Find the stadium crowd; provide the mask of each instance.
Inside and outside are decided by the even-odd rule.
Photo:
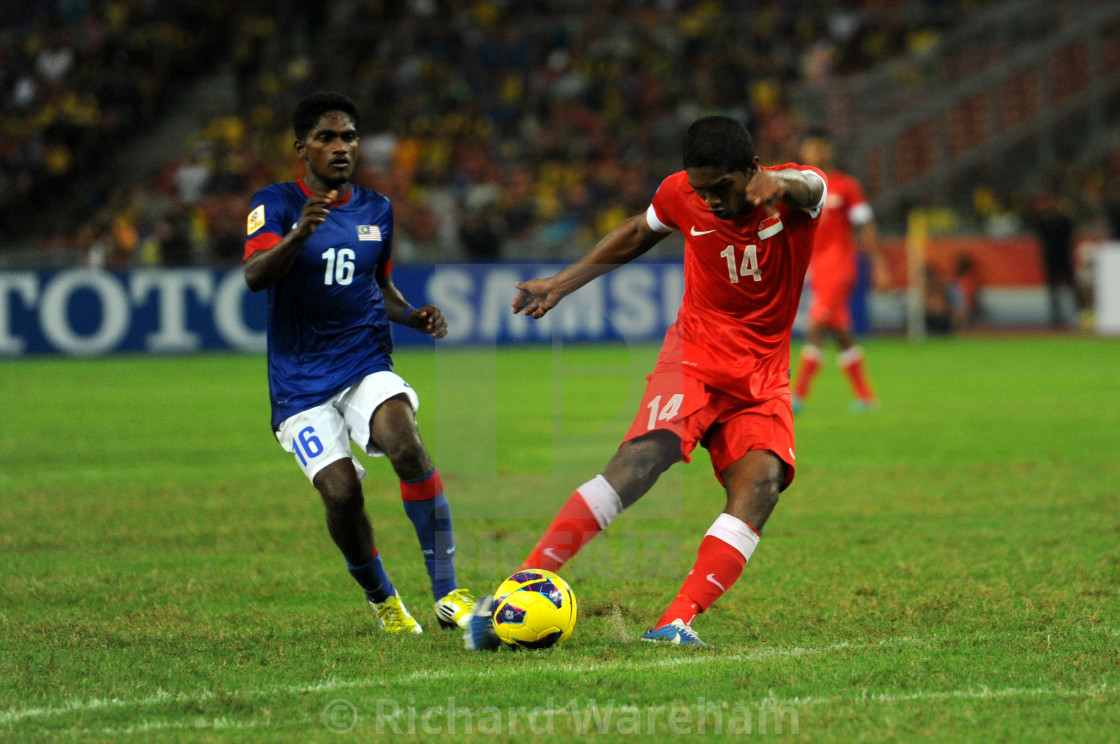
[[[89,249],[92,262],[105,265],[236,262],[241,255],[245,206],[251,193],[268,183],[297,177],[286,112],[304,94],[326,87],[344,90],[367,113],[362,125],[362,170],[357,179],[395,199],[399,255],[419,259],[565,258],[581,253],[596,234],[647,204],[661,175],[678,167],[680,131],[696,116],[717,111],[745,120],[769,163],[794,158],[801,123],[786,94],[795,83],[856,73],[889,57],[926,48],[969,1],[814,3],[789,0],[754,4],[748,13],[728,3],[636,0],[519,3],[506,0],[332,3],[322,14],[295,2],[244,3],[229,11],[213,0],[174,3],[157,0],[56,0],[52,10],[3,11],[16,16],[0,40],[5,102],[0,172],[0,235],[18,234],[27,206],[67,186],[77,207],[71,223],[62,218],[39,241],[44,250],[77,245]],[[168,157],[149,181],[131,184],[104,182],[98,168],[137,130],[161,114],[165,101],[189,79],[223,66],[231,70],[238,106],[215,117]]]
[[[67,203],[76,205],[74,219],[86,219],[112,188],[99,179],[99,168],[139,130],[157,120],[184,82],[207,71],[222,55],[229,38],[218,23],[224,8],[218,0],[187,0],[183,2],[144,2],[140,0],[59,0],[55,2],[10,2],[0,8],[0,90],[4,96],[0,124],[0,239],[41,231],[68,218]],[[50,204],[52,219],[27,220],[28,213],[43,216],[42,204]]]

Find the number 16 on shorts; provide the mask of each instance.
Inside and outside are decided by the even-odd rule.
[[[314,427],[308,426],[299,431],[292,441],[292,446],[295,454],[305,468],[308,464],[308,460],[316,457],[322,454],[324,450],[321,440],[315,434]]]

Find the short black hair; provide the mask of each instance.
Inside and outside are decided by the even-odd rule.
[[[685,170],[696,167],[718,167],[727,172],[748,170],[755,159],[755,149],[753,139],[746,127],[739,120],[726,116],[708,116],[697,120],[689,126],[683,141],[683,161]]]
[[[301,141],[305,140],[311,130],[316,126],[323,115],[331,111],[340,111],[349,115],[353,121],[356,128],[359,123],[359,118],[357,106],[354,101],[342,94],[334,92],[318,92],[305,97],[297,104],[292,117],[293,127],[296,139]]]

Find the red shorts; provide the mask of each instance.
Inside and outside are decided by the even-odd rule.
[[[703,445],[708,451],[717,478],[723,483],[721,473],[752,450],[769,450],[787,465],[782,491],[793,481],[795,468],[793,416],[789,394],[759,403],[751,403],[719,391],[688,375],[678,372],[655,371],[646,377],[648,381],[639,412],[623,441],[629,441],[654,431],[668,431],[680,437],[683,459],[688,463],[697,444]]]
[[[809,311],[810,320],[815,324],[839,330],[848,331],[852,325],[849,308],[849,299],[855,285],[856,277],[831,277],[826,281],[811,281],[811,301]]]

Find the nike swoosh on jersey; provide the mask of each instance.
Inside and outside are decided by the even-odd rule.
[[[718,587],[723,591],[726,591],[726,589],[720,582],[716,580],[713,573],[711,573],[706,576],[707,580],[712,583]]]
[[[692,225],[690,232],[692,236],[699,236],[704,235],[715,232],[717,230],[713,229],[704,231],[697,231],[696,227]]]

